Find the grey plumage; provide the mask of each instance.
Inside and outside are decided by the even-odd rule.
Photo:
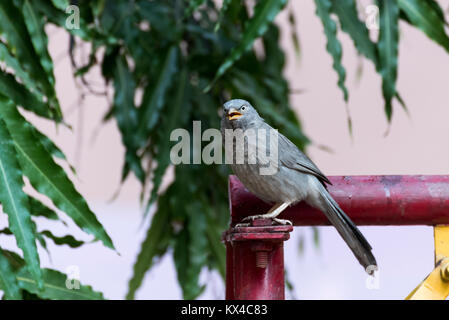
[[[259,154],[251,154],[246,145],[243,164],[232,163],[231,166],[234,172],[247,189],[265,202],[277,204],[268,214],[262,215],[263,218],[274,218],[287,206],[303,201],[323,212],[345,241],[363,267],[371,274],[377,267],[376,260],[371,252],[372,248],[356,226],[343,211],[327,191],[326,184],[331,184],[327,178],[307,156],[303,153],[287,138],[276,131],[274,137],[278,144],[278,156],[276,160],[270,159],[272,165],[277,167],[277,172],[270,175],[260,175],[261,161]],[[272,140],[268,138],[268,132],[273,129],[259,115],[249,102],[239,99],[233,99],[224,104],[224,110],[221,125],[222,134],[224,139],[226,129],[242,129],[244,133],[251,129],[255,130],[262,129],[267,130],[268,149],[272,148]],[[248,163],[248,159],[253,156],[257,159],[257,163]],[[274,219],[281,222],[286,220]],[[246,137],[244,142],[248,143]],[[277,210],[279,206],[283,207]]]

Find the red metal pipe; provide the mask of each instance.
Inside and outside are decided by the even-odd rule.
[[[292,226],[267,226],[271,221],[255,220],[250,227],[235,227],[245,216],[266,213],[272,205],[265,203],[247,191],[235,175],[229,178],[229,196],[231,215],[231,228],[222,235],[227,251],[226,299],[284,299],[284,276],[283,241],[288,239]],[[335,176],[329,178],[333,185],[329,187],[329,191],[342,208],[357,225],[426,225],[449,224],[449,176]],[[329,223],[323,213],[302,203],[286,209],[280,217],[292,221],[295,226],[328,225]]]
[[[425,175],[415,175],[411,176],[333,176],[328,179],[334,184],[328,187],[329,191],[342,208],[357,225],[426,225],[449,224],[449,176]],[[265,203],[250,193],[235,176],[230,176],[229,183],[229,196],[231,215],[231,225],[239,223],[245,216],[266,213],[272,205]],[[295,226],[329,225],[329,223],[323,213],[308,206],[304,203],[300,203],[285,210],[280,217],[292,221]]]

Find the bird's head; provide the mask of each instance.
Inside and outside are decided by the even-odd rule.
[[[227,122],[231,123],[233,127],[243,127],[248,125],[256,120],[260,119],[259,115],[252,105],[248,101],[241,99],[234,99],[226,102],[223,106],[224,111],[223,116]]]

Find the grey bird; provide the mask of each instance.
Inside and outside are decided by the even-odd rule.
[[[350,248],[367,273],[372,274],[377,268],[377,264],[372,252],[372,248],[363,235],[328,192],[326,184],[331,184],[329,180],[305,154],[299,150],[295,144],[264,121],[249,102],[241,99],[233,99],[223,104],[223,114],[221,122],[222,137],[225,141],[226,131],[235,131],[240,128],[243,133],[265,129],[267,133],[271,132],[273,137],[266,136],[268,149],[272,148],[272,142],[277,141],[277,159],[270,159],[268,164],[278,168],[274,174],[261,174],[261,165],[267,165],[266,157],[262,160],[260,154],[249,147],[248,138],[244,137],[244,161],[239,163],[234,157],[231,166],[234,173],[249,191],[265,202],[275,204],[267,213],[246,217],[244,221],[259,219],[270,219],[281,224],[291,224],[290,221],[276,218],[280,213],[288,207],[302,201],[323,212]],[[232,149],[237,151],[237,139],[232,139]],[[250,159],[256,159],[256,163],[249,161]]]

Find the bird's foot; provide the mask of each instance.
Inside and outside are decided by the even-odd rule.
[[[249,221],[249,222],[253,221],[257,219],[267,219],[271,217],[267,217],[263,215],[254,215],[252,216],[248,216],[241,220],[243,221],[241,222],[245,221]]]
[[[252,216],[249,216],[244,218],[241,223],[236,224],[236,227],[247,227],[251,226],[252,222],[253,221],[257,219],[263,219],[262,216],[263,215],[256,215]],[[247,221],[249,222],[244,222]]]
[[[251,223],[239,223],[234,226],[236,227],[249,227]]]
[[[283,219],[273,218],[273,221],[278,223],[282,225],[291,225],[292,227],[292,222],[289,220]]]
[[[273,225],[275,223],[282,225],[292,225],[292,222],[288,220],[284,219],[280,219],[278,218],[272,217],[265,215],[252,215],[254,216],[249,216],[244,218],[242,221],[242,223],[237,224],[236,227],[246,227],[251,226],[251,225],[254,220],[261,219],[270,219],[273,221]],[[245,221],[249,221],[250,222],[245,222]]]

